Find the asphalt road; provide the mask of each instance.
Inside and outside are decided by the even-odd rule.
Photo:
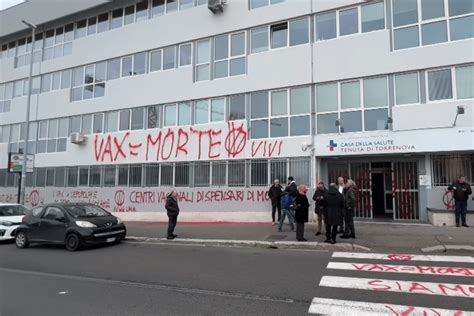
[[[334,270],[325,268],[329,261],[367,263],[379,262],[371,259],[331,258],[332,252],[250,248],[238,248],[162,245],[139,243],[124,243],[117,245],[71,253],[60,247],[33,247],[21,250],[10,244],[0,244],[0,315],[199,315],[306,315],[313,298],[318,297],[377,303],[432,307],[448,309],[474,310],[474,276],[437,276],[413,274]],[[386,292],[318,286],[324,276],[368,278],[468,284],[472,285],[472,295],[468,293],[462,297],[444,297],[433,295]],[[454,262],[425,262],[424,265],[474,268],[474,263]]]

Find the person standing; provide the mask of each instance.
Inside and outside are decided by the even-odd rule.
[[[268,195],[271,201],[272,207],[272,224],[273,226],[277,224],[276,220],[275,219],[275,214],[277,210],[278,212],[278,218],[277,216],[278,222],[279,222],[281,218],[281,206],[280,201],[282,194],[283,187],[280,184],[278,179],[275,179],[273,184],[270,188],[268,192]]]
[[[287,186],[286,186],[284,191],[290,194],[290,196],[294,199],[295,199],[298,193],[297,186],[295,181],[293,177],[291,176],[288,177],[288,182]]]
[[[301,242],[302,241],[308,241],[304,237],[304,226],[307,221],[308,223],[309,211],[309,203],[308,199],[306,195],[308,190],[305,185],[300,185],[298,188],[298,192],[295,201],[295,210],[296,232],[296,239]]]
[[[355,239],[354,216],[355,209],[356,205],[356,192],[355,183],[352,179],[348,179],[346,185],[346,190],[344,196],[344,212],[345,230],[344,235],[340,237],[346,239],[351,238]]]
[[[453,192],[453,196],[455,203],[455,216],[456,226],[460,228],[460,221],[463,227],[469,227],[466,220],[467,210],[467,202],[469,197],[472,193],[471,187],[466,181],[465,176],[460,176],[457,182],[454,183],[450,186],[448,188],[449,191]]]
[[[323,201],[324,207],[324,215],[326,227],[326,238],[325,242],[334,244],[336,243],[337,229],[342,223],[343,219],[342,211],[344,206],[344,199],[343,195],[339,191],[337,186],[335,183],[331,183],[327,192],[324,197]]]
[[[338,177],[337,182],[337,186],[338,190],[343,196],[345,195],[346,187],[343,177]],[[338,232],[339,233],[344,233],[345,231],[344,226],[345,222],[344,217],[345,210],[343,208],[343,220]]]
[[[291,208],[293,205],[293,199],[288,192],[283,192],[280,204],[282,208],[282,215],[279,222],[278,227],[278,231],[282,233],[282,227],[286,217],[288,217],[289,223],[290,226],[292,231],[294,230],[294,217]]]
[[[165,208],[166,209],[168,218],[169,218],[167,234],[167,238],[168,240],[172,240],[179,236],[173,233],[177,223],[177,219],[180,211],[178,204],[177,197],[177,192],[174,190],[168,194],[166,201]]]
[[[324,210],[324,196],[326,195],[327,191],[322,181],[320,181],[317,186],[317,187],[313,196],[313,200],[315,201],[315,213],[317,216],[317,231],[315,235],[317,236],[321,235],[322,226]]]

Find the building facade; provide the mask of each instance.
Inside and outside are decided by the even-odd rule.
[[[7,171],[9,153],[21,152],[28,137],[28,152],[34,155],[34,171],[27,176],[27,201],[30,206],[57,201],[85,201],[96,203],[128,220],[161,220],[165,218],[164,199],[172,187],[178,189],[184,221],[270,221],[270,208],[266,192],[273,179],[284,181],[289,175],[313,188],[318,181],[333,182],[340,176],[354,179],[359,187],[357,217],[393,220],[428,221],[428,209],[453,209],[452,197],[445,188],[461,174],[474,181],[474,0],[396,0],[374,1],[340,0],[227,0],[221,13],[211,13],[206,0],[84,1],[65,5],[37,0],[31,0],[0,12],[0,201],[17,201],[18,175]],[[33,61],[30,133],[26,136],[25,115],[27,106],[29,64]],[[35,37],[20,23],[23,19],[38,25]]]

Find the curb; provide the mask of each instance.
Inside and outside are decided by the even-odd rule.
[[[138,242],[144,242],[160,244],[161,243],[165,244],[196,245],[225,246],[259,247],[263,248],[280,249],[335,249],[333,248],[348,250],[371,251],[370,248],[355,244],[347,243],[342,243],[330,244],[318,242],[307,242],[285,241],[268,241],[246,240],[235,240],[213,239],[188,239],[184,238],[182,239],[168,240],[164,238],[144,237],[128,236],[125,241]]]
[[[430,252],[441,251],[446,252],[449,250],[459,250],[474,251],[474,246],[468,245],[435,245],[437,246],[426,247],[421,249],[422,252]]]

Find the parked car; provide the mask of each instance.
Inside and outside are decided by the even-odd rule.
[[[21,223],[23,216],[27,213],[28,209],[22,205],[18,204],[8,203],[0,203],[0,241],[7,240],[11,240],[15,238],[15,234],[16,230]]]
[[[119,218],[114,216],[105,210],[95,205],[83,203],[77,203],[73,204],[50,204],[38,207],[33,209],[24,216],[22,223],[16,230],[15,243],[18,248],[26,248],[32,243],[64,244],[68,250],[73,251],[77,250],[86,245],[99,244],[117,243],[124,239],[126,235],[126,228]]]

